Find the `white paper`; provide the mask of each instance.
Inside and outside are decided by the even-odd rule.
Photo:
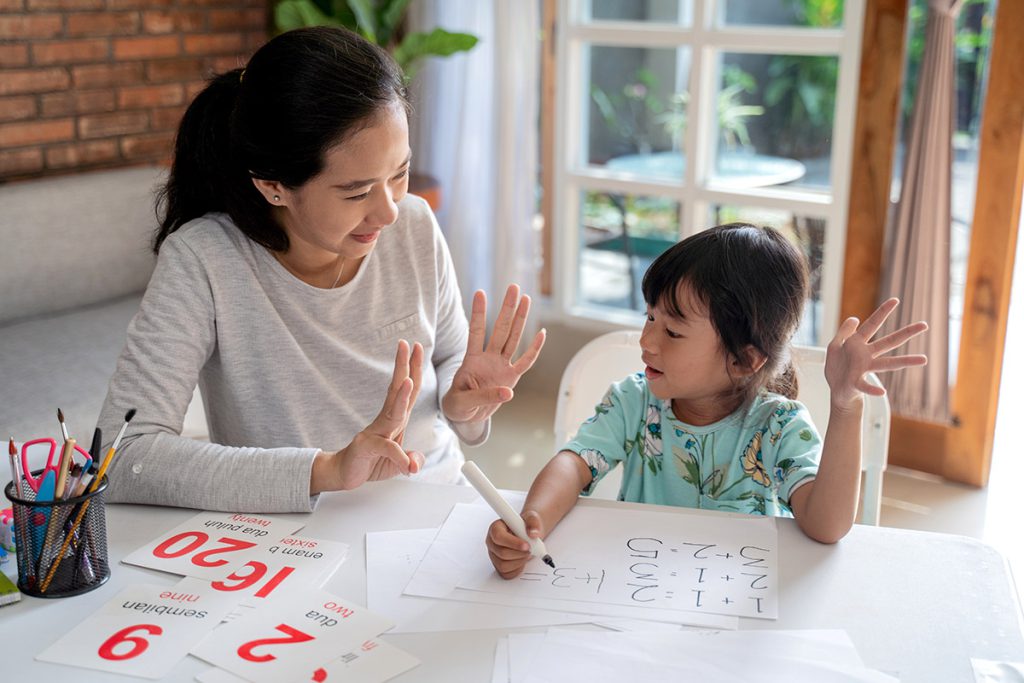
[[[972,658],[971,661],[976,683],[1024,683],[1024,661],[1013,662],[1009,661],[1000,661]]]
[[[302,527],[304,523],[291,517],[209,512],[202,512],[124,557],[122,562],[185,576],[216,580],[224,577],[224,570],[236,564],[242,553],[258,548],[265,548]]]
[[[304,680],[314,670],[337,658],[339,652],[352,652],[393,625],[389,620],[347,600],[321,590],[310,590],[299,592],[293,591],[268,599],[259,607],[239,618],[223,625],[190,651],[192,655],[256,683],[272,683],[285,680]]]
[[[193,579],[191,583],[173,587],[138,584],[128,586],[95,613],[36,656],[37,660],[154,679],[161,679],[210,631],[233,606],[234,598],[212,590]]]
[[[777,618],[777,531],[771,518],[752,517],[744,519],[722,516],[689,517],[683,525],[679,515],[649,511],[576,507],[545,540],[550,553],[557,553],[555,569],[534,562],[517,578],[507,582],[493,571],[463,574],[457,585],[461,588],[550,599],[566,599],[665,609],[679,609],[767,619]],[[457,505],[439,533],[442,538],[450,525],[459,532],[489,522],[476,505]],[[470,524],[460,524],[459,517],[470,517]]]
[[[551,631],[524,657],[526,674],[518,678],[513,660],[511,683],[544,683],[568,680],[585,680],[589,683],[619,683],[623,680],[640,680],[651,683],[685,680],[713,680],[717,682],[747,683],[751,680],[779,682],[813,680],[817,683],[862,682],[879,683],[897,680],[865,667],[845,633],[837,631],[769,631],[650,633],[640,634]]]
[[[295,588],[304,589],[321,587],[342,563],[350,548],[345,543],[293,536],[288,536],[270,545],[260,545],[232,556],[231,564],[221,569],[220,575],[209,584],[217,590],[234,594],[242,606],[257,606],[267,598]]]
[[[648,607],[534,597],[513,593],[505,594],[459,589],[456,584],[465,576],[486,576],[494,573],[483,542],[487,527],[494,518],[489,508],[476,505],[460,505],[464,513],[454,517],[455,510],[435,539],[413,577],[404,590],[404,594],[472,602],[542,608],[619,618],[646,619],[720,629],[737,629],[738,617],[677,609],[652,609]],[[527,566],[528,571],[548,569],[539,559],[533,559]],[[548,546],[557,564],[561,562],[552,542]],[[688,516],[681,519],[702,519],[697,516]]]
[[[296,681],[316,681],[328,683],[334,682],[355,681],[361,683],[381,683],[397,676],[417,666],[421,662],[408,653],[380,640],[368,640],[357,649],[346,654],[311,672],[307,672]],[[246,679],[240,677],[223,669],[212,668],[196,676],[196,680],[202,683],[247,683]]]
[[[367,605],[372,611],[387,615],[397,623],[390,633],[399,633],[512,628],[586,622],[587,617],[580,614],[511,606],[487,606],[403,595],[402,590],[412,576],[435,536],[437,529],[416,529],[366,533]]]
[[[509,683],[509,644],[508,637],[503,637],[498,640],[495,649],[494,662],[491,683]]]

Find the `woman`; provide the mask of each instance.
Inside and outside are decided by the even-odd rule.
[[[163,193],[163,219],[156,239],[157,265],[119,360],[99,421],[105,435],[115,434],[128,408],[138,409],[111,467],[108,500],[252,512],[309,511],[321,491],[352,489],[369,480],[407,474],[432,481],[459,482],[462,459],[456,435],[472,445],[486,440],[490,416],[507,400],[520,376],[532,366],[545,340],[542,330],[518,360],[513,359],[528,315],[529,299],[510,286],[489,341],[485,344],[486,301],[481,291],[474,298],[471,324],[467,325],[449,253],[431,211],[421,199],[406,195],[410,156],[403,76],[387,53],[347,30],[321,27],[283,33],[260,48],[245,67],[214,78],[191,104],[180,125],[170,177]],[[197,381],[203,394],[212,443],[181,438],[182,420]]]

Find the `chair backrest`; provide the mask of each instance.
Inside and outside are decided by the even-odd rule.
[[[610,384],[642,369],[638,331],[614,331],[595,338],[578,351],[566,367],[560,382],[554,428],[557,449],[571,439],[582,422],[593,415],[596,404],[600,401]],[[862,467],[865,477],[860,523],[878,525],[880,508],[882,475],[887,463],[890,417],[887,397],[866,396],[862,443]],[[812,347],[794,347],[793,358],[799,381],[799,400],[806,405],[816,426],[823,435],[829,418],[830,393],[824,374],[825,349]],[[877,377],[871,374],[868,381],[879,385]]]

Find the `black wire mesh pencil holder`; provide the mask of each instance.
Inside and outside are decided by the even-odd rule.
[[[63,500],[35,501],[36,494],[26,485],[16,496],[12,482],[3,491],[12,504],[13,512],[19,590],[26,595],[45,598],[69,597],[93,590],[107,581],[110,575],[105,518],[104,493],[108,482],[105,476],[95,491]],[[34,477],[41,477],[43,469],[32,473]]]

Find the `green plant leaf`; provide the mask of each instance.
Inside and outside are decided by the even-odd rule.
[[[373,0],[347,0],[347,4],[354,14],[361,33],[366,39],[377,44],[377,30],[375,8]]]
[[[338,21],[326,14],[310,0],[283,0],[274,7],[274,16],[275,26],[282,32],[303,27],[325,25],[341,25]]]
[[[440,28],[436,28],[429,33],[418,32],[408,34],[393,52],[393,56],[405,73],[408,78],[412,78],[415,68],[415,62],[426,56],[448,56],[455,53],[472,49],[477,43],[479,39],[473,35],[465,33],[450,32]]]
[[[378,38],[381,45],[390,45],[395,32],[403,18],[406,10],[411,0],[384,0],[384,2],[379,4],[377,12],[377,24]]]

